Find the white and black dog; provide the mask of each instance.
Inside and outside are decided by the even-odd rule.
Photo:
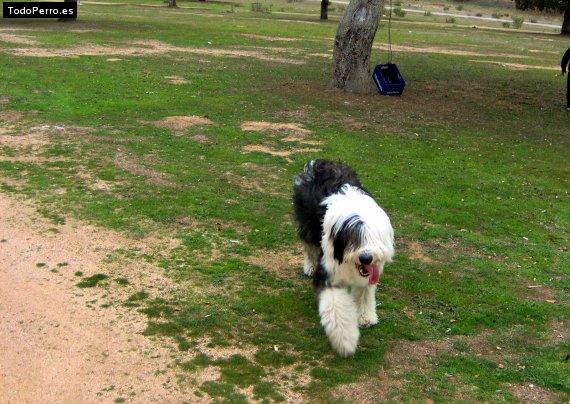
[[[366,327],[377,324],[375,293],[385,263],[391,261],[394,254],[394,233],[389,217],[364,188],[353,169],[343,164],[325,160],[313,160],[306,164],[303,171],[295,178],[294,193],[294,213],[298,226],[298,234],[304,245],[305,253],[303,272],[309,276],[313,276],[313,280],[321,323],[334,349],[342,356],[350,356],[356,351],[359,335],[359,326]]]

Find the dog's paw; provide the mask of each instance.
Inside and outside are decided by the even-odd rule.
[[[359,338],[358,328],[357,328],[351,332],[350,332],[345,335],[341,338],[337,339],[330,338],[331,344],[337,353],[342,357],[349,357],[354,355],[356,351]]]
[[[355,353],[359,338],[359,329],[357,323],[356,308],[353,299],[345,290],[337,288],[329,288],[322,291],[319,296],[319,314],[321,319],[321,323],[332,346],[336,350],[340,356],[346,357],[351,356]]]
[[[371,313],[364,313],[359,316],[358,323],[359,327],[364,328],[370,327],[376,325],[378,322],[378,318],[377,313],[373,312]]]
[[[339,324],[335,327],[325,326],[325,331],[334,350],[342,357],[348,357],[353,355],[356,351],[359,339],[359,331],[358,327],[355,323],[351,324]]]

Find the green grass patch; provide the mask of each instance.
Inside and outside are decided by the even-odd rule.
[[[99,273],[93,275],[89,277],[86,277],[76,284],[77,287],[82,288],[90,288],[98,286],[101,282],[106,280],[109,276],[105,274]],[[77,271],[76,274],[77,276]]]
[[[128,279],[123,277],[120,277],[115,279],[115,282],[120,285],[123,286],[129,285],[130,283]]]

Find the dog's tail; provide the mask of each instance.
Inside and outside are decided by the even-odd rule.
[[[340,355],[345,357],[353,355],[355,353],[359,338],[359,334],[357,310],[354,300],[345,289],[329,287],[324,289],[319,293],[318,304],[319,312],[321,323],[332,346]]]
[[[311,182],[314,178],[313,168],[317,160],[312,160],[308,162],[307,162],[304,167],[302,172],[295,177],[294,184],[295,187],[299,187],[305,183]]]

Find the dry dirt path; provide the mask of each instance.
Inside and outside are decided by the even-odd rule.
[[[4,403],[41,402],[111,402],[119,398],[137,402],[181,402],[192,398],[177,385],[175,371],[169,366],[172,362],[170,348],[140,335],[145,321],[135,312],[118,306],[102,308],[99,302],[88,307],[87,301],[101,297],[102,290],[80,289],[75,286],[79,279],[73,274],[80,269],[87,275],[98,272],[107,253],[122,243],[129,242],[117,234],[72,221],[58,227],[55,233],[52,224],[38,216],[34,209],[13,198],[0,193],[0,401]],[[157,282],[161,276],[157,269],[157,274],[151,274],[147,282]],[[141,279],[140,268],[132,268],[131,274]],[[69,263],[58,268],[57,263]],[[49,272],[57,267],[58,272]]]

